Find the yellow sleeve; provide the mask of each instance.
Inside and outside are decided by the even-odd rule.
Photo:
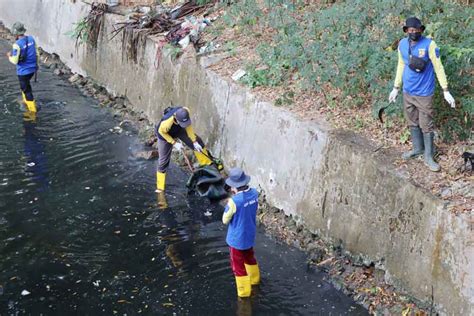
[[[447,90],[448,86],[448,84],[446,76],[443,65],[442,65],[439,53],[439,49],[434,41],[431,41],[429,48],[429,57],[433,65],[434,69],[435,72],[439,82],[443,90]]]
[[[227,225],[231,220],[233,216],[236,212],[236,205],[232,198],[230,198],[223,214],[223,215],[222,219],[223,223]]]
[[[396,75],[394,85],[394,87],[399,88],[400,88],[402,83],[402,79],[403,73],[405,66],[400,50],[398,48],[398,61]]]
[[[189,125],[189,126],[185,128],[185,130],[188,136],[191,140],[193,142],[197,141],[196,140],[196,136],[194,131],[192,125]]]
[[[173,144],[176,142],[168,133],[172,126],[174,122],[174,118],[172,115],[171,117],[164,121],[162,121],[158,130],[159,134],[168,142],[171,144]]]
[[[19,45],[15,43],[12,45],[12,49],[11,54],[9,57],[9,61],[13,64],[17,65],[19,61],[20,51],[21,51]]]

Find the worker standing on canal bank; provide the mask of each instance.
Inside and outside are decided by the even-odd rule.
[[[175,140],[176,138],[180,140],[190,148],[193,149],[196,158],[200,166],[213,164],[209,153],[205,147],[201,138],[196,135],[191,124],[189,109],[179,106],[177,107],[170,107],[166,109],[162,118],[155,128],[155,133],[157,137],[159,158],[157,171],[156,175],[157,179],[157,192],[162,192],[165,190],[166,178],[166,171],[169,165],[173,146],[176,150],[183,150],[183,145]]]
[[[12,34],[16,36],[16,41],[12,46],[12,51],[7,53],[10,62],[17,66],[17,73],[22,94],[22,99],[26,106],[29,112],[36,113],[37,109],[36,103],[32,91],[30,81],[38,69],[39,53],[35,40],[32,36],[26,36],[25,34],[26,30],[23,24],[19,22],[15,22],[12,27]]]
[[[408,36],[400,41],[398,49],[398,63],[394,87],[389,96],[389,102],[395,102],[399,89],[403,82],[403,95],[404,111],[410,130],[413,146],[413,150],[403,154],[404,159],[414,158],[420,155],[424,154],[424,161],[430,170],[436,172],[440,170],[440,166],[434,161],[434,142],[433,101],[435,85],[434,73],[435,73],[443,90],[444,97],[451,107],[455,108],[455,100],[448,90],[448,84],[444,69],[440,59],[440,51],[436,44],[433,40],[422,35],[425,27],[418,18],[412,17],[407,19],[403,30]]]
[[[242,169],[238,168],[234,168],[230,170],[229,175],[225,182],[231,189],[233,196],[229,199],[224,211],[222,220],[224,224],[229,224],[226,241],[230,248],[231,267],[235,276],[238,297],[249,297],[251,293],[251,285],[257,285],[260,281],[260,271],[255,257],[253,248],[255,243],[256,231],[256,217],[258,206],[258,193],[255,189],[248,186],[250,180],[250,176],[246,175]]]

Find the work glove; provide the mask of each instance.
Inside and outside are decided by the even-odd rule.
[[[203,150],[202,146],[197,142],[195,142],[193,143],[194,149],[194,150],[201,153]]]
[[[400,89],[397,88],[393,88],[393,89],[390,94],[389,97],[389,103],[391,103],[395,102],[398,94],[398,90]]]
[[[183,145],[179,142],[175,142],[173,146],[176,150],[181,151],[183,149]]]
[[[448,103],[451,107],[451,108],[455,108],[455,101],[453,97],[450,93],[449,91],[444,91],[443,94],[444,94],[444,98]]]

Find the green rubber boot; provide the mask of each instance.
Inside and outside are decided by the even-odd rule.
[[[424,161],[425,163],[431,171],[435,172],[439,172],[440,170],[440,166],[434,160],[434,134],[435,133],[432,132],[428,133],[423,133],[424,147],[425,148],[424,153]]]
[[[415,158],[423,154],[424,150],[424,144],[423,135],[421,129],[418,127],[410,127],[410,132],[413,145],[413,149],[411,151],[403,153],[402,158],[406,160],[410,159]]]

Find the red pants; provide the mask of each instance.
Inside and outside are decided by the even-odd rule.
[[[254,256],[254,252],[252,248],[245,250],[239,250],[229,246],[230,250],[230,257],[231,265],[233,272],[235,276],[248,276],[245,268],[245,264],[250,265],[256,265],[257,262]]]

